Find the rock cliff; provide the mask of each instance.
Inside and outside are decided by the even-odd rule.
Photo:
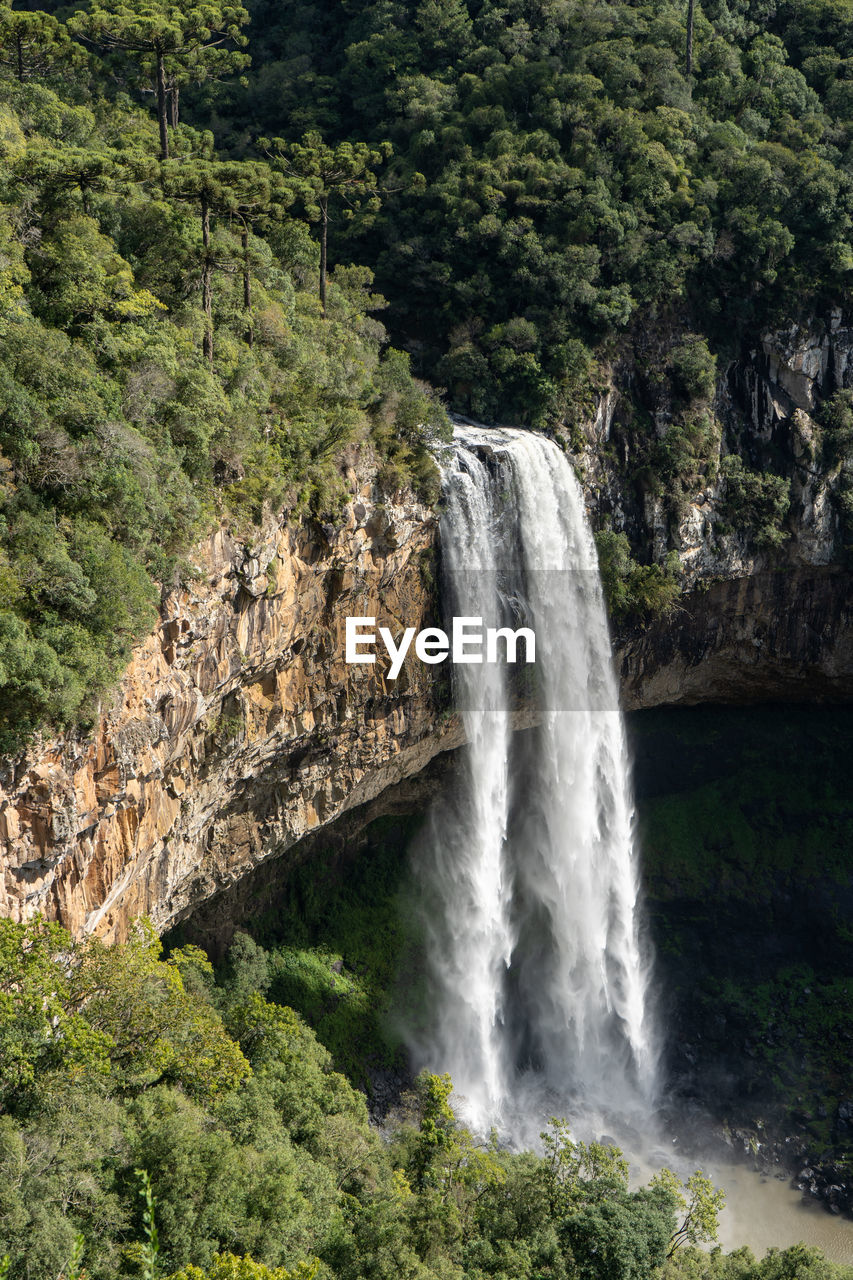
[[[396,683],[385,679],[385,666],[346,666],[343,623],[348,614],[372,614],[392,628],[429,625],[435,606],[436,515],[406,495],[382,501],[366,465],[347,472],[351,497],[338,527],[270,522],[248,542],[222,527],[197,552],[196,574],[188,584],[164,594],[159,626],[136,650],[113,704],[103,710],[94,735],[45,741],[0,768],[0,912],[19,919],[40,911],[76,932],[121,937],[130,918],[145,912],[164,930],[267,858],[280,855],[310,832],[371,801],[462,741],[462,728],[442,702],[446,686],[421,664],[408,662]],[[830,390],[853,384],[853,334],[836,312],[825,323],[768,336],[722,373],[715,405],[722,454],[733,449],[758,466],[768,448],[785,461],[792,494],[788,542],[774,560],[724,521],[725,480],[711,467],[674,521],[632,489],[624,462],[614,455],[611,429],[622,391],[615,374],[588,422],[580,462],[593,517],[604,512],[654,554],[676,547],[688,591],[672,616],[616,637],[624,703],[630,710],[662,704],[785,698],[850,699],[853,689],[850,574],[840,563],[835,473],[821,465],[813,411]]]
[[[345,665],[344,620],[347,614],[372,615],[396,631],[404,624],[427,625],[431,617],[434,514],[410,499],[405,505],[377,502],[370,482],[350,471],[351,498],[339,529],[269,524],[249,546],[222,528],[198,549],[195,581],[164,596],[159,626],[134,653],[113,706],[104,710],[93,738],[46,741],[0,772],[0,912],[19,919],[40,911],[78,934],[95,931],[109,938],[121,936],[129,918],[144,912],[161,928],[268,856],[282,851],[312,829],[371,799],[392,783],[420,768],[452,739],[454,727],[440,721],[434,688],[419,663],[393,683],[385,679],[383,665]]]
[[[639,342],[606,369],[605,385],[594,412],[583,425],[578,456],[583,469],[591,512],[598,523],[610,522],[643,549],[646,559],[661,559],[670,548],[677,550],[685,585],[690,589],[723,579],[745,577],[779,565],[822,567],[839,560],[842,534],[838,507],[840,464],[824,458],[822,430],[815,417],[825,399],[836,391],[853,387],[853,326],[838,309],[805,324],[766,334],[718,370],[716,395],[707,407],[715,442],[682,496],[676,511],[668,510],[665,497],[645,483],[621,425],[626,407],[641,402],[644,419],[658,443],[665,441],[675,408],[665,387],[644,385],[638,370],[652,358]],[[791,503],[783,532],[787,536],[780,556],[757,547],[750,528],[736,527],[727,508],[728,487],[721,462],[733,452],[749,467],[773,471],[789,482]],[[659,366],[665,365],[667,343],[658,334],[654,340],[665,349],[654,354]],[[678,327],[669,336],[669,345],[678,341]]]

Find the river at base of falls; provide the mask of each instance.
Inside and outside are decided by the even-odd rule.
[[[803,1200],[801,1193],[791,1188],[789,1180],[757,1173],[742,1164],[709,1161],[706,1170],[716,1184],[726,1192],[727,1206],[720,1218],[720,1241],[725,1253],[747,1244],[759,1259],[770,1247],[785,1248],[800,1241],[819,1248],[833,1262],[853,1265],[853,1220],[831,1214],[821,1205]]]
[[[789,1175],[756,1171],[746,1162],[732,1158],[675,1155],[671,1144],[654,1144],[640,1156],[625,1148],[630,1164],[632,1186],[644,1185],[664,1163],[685,1179],[698,1167],[726,1194],[726,1205],[719,1217],[719,1242],[725,1253],[747,1246],[759,1260],[771,1248],[785,1249],[800,1242],[820,1249],[831,1262],[853,1266],[853,1220],[829,1212],[823,1205],[808,1199],[792,1187]]]

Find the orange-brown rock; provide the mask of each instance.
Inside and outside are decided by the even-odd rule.
[[[197,550],[197,577],[164,597],[159,626],[135,651],[113,705],[103,711],[94,734],[39,743],[23,758],[0,767],[0,913],[20,920],[40,911],[80,935],[90,932],[120,939],[134,915],[146,914],[164,930],[264,861],[282,854],[309,833],[382,796],[464,739],[462,725],[442,706],[433,672],[410,657],[396,683],[386,679],[387,664],[347,666],[344,657],[345,616],[372,614],[395,631],[432,622],[437,517],[409,495],[397,503],[376,503],[371,486],[350,473],[352,497],[339,528],[269,523],[250,545],[223,528]],[[625,707],[772,699],[850,699],[853,694],[853,577],[837,565],[795,565],[711,582],[684,597],[673,615],[617,639],[616,659]],[[516,728],[532,724],[536,709],[523,705],[516,711]]]
[[[459,724],[438,726],[432,669],[409,661],[396,683],[385,679],[387,664],[345,665],[344,628],[347,614],[374,615],[397,632],[404,625],[428,625],[432,604],[430,567],[435,533],[435,515],[410,499],[405,505],[377,504],[351,471],[352,498],[340,529],[272,524],[248,547],[223,527],[197,551],[197,579],[165,596],[157,629],[135,650],[113,705],[102,714],[93,737],[44,742],[0,774],[0,913],[20,919],[41,911],[76,933],[121,937],[131,917],[147,913],[160,929],[181,918],[187,909],[344,811],[371,799],[391,783],[422,768],[432,754],[459,739]]]

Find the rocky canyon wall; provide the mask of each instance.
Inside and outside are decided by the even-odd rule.
[[[429,667],[411,666],[392,684],[381,665],[345,665],[344,630],[346,614],[373,615],[396,633],[405,625],[426,626],[432,617],[435,516],[410,498],[404,505],[375,501],[371,481],[350,472],[351,497],[341,529],[271,524],[247,547],[223,528],[197,550],[197,580],[165,595],[159,626],[135,651],[113,706],[103,711],[94,737],[61,739],[36,745],[22,760],[4,762],[0,781],[0,913],[22,919],[40,911],[78,933],[121,938],[131,917],[146,913],[161,929],[271,854],[280,853],[312,829],[371,799],[392,783],[420,769],[459,732],[441,719]]]
[[[351,499],[337,528],[270,521],[249,543],[223,527],[196,551],[197,573],[187,586],[165,593],[158,627],[135,651],[115,700],[101,715],[95,733],[36,743],[24,757],[0,764],[0,913],[19,919],[41,912],[77,933],[121,938],[134,915],[146,914],[164,930],[268,858],[279,856],[310,833],[365,805],[379,813],[386,792],[462,741],[462,727],[447,707],[446,671],[409,661],[396,683],[385,679],[385,666],[346,666],[343,623],[348,614],[373,615],[395,632],[434,621],[437,532],[436,515],[407,495],[382,499],[366,464],[348,471]],[[616,636],[617,659],[625,707],[774,698],[848,700],[853,694],[851,575],[843,564],[834,491],[839,474],[820,465],[813,409],[832,388],[853,384],[853,336],[837,315],[824,324],[768,337],[721,374],[715,410],[722,423],[720,450],[735,447],[758,463],[766,446],[786,460],[793,498],[786,547],[774,558],[756,549],[723,519],[725,487],[717,474],[701,478],[674,527],[629,485],[630,470],[613,453],[611,431],[621,395],[617,377],[602,394],[580,458],[591,513],[606,512],[638,542],[677,549],[687,591],[671,616]],[[533,709],[520,709],[519,724],[530,723]]]

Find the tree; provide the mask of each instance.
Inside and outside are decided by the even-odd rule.
[[[70,937],[60,926],[37,918],[24,924],[0,919],[0,1112],[24,1104],[35,1090],[44,1090],[56,1079],[60,1092],[74,1080],[106,1071],[108,1038],[94,1029],[70,1006],[68,977],[64,959],[72,945]]]
[[[254,328],[252,317],[252,290],[250,236],[254,224],[260,219],[266,226],[282,217],[285,209],[293,200],[293,194],[276,173],[263,163],[243,162],[228,168],[229,182],[226,203],[223,212],[237,221],[240,230],[241,252],[241,266],[243,282],[243,308],[246,318],[246,340],[249,346],[253,346]]]
[[[248,238],[252,220],[261,216],[274,217],[280,213],[290,197],[267,166],[250,162],[222,162],[200,157],[187,161],[166,161],[161,171],[163,191],[169,198],[189,202],[198,208],[201,223],[202,255],[201,265],[202,305],[205,317],[203,352],[210,363],[213,359],[213,274],[215,269],[234,263],[234,258],[217,256],[212,239],[212,217],[219,216],[235,219],[241,228],[241,267],[243,274],[244,310],[251,313],[251,276]]]
[[[249,1064],[225,1031],[218,1013],[205,1001],[185,992],[176,955],[169,963],[160,960],[161,944],[151,925],[140,921],[126,944],[109,947],[96,938],[78,946],[69,981],[69,1004],[95,1032],[108,1038],[112,1071],[127,1091],[136,1091],[158,1083],[180,1083],[189,1094],[207,1103],[235,1088],[250,1074]]]
[[[569,1123],[564,1119],[551,1117],[549,1128],[541,1134],[545,1151],[553,1206],[565,1207],[584,1197],[586,1184],[602,1180],[614,1187],[627,1188],[629,1171],[628,1163],[618,1148],[594,1142],[589,1144],[572,1139]]]
[[[380,206],[376,174],[372,171],[392,154],[392,145],[385,141],[372,149],[366,143],[345,141],[332,147],[324,142],[319,131],[308,131],[300,143],[288,143],[279,138],[270,141],[262,138],[261,144],[291,182],[295,196],[302,202],[309,220],[320,222],[320,272],[319,291],[322,313],[326,316],[326,285],[328,261],[328,234],[330,202],[336,196],[346,204],[342,215],[349,220],[364,204],[372,211],[378,210]]]
[[[695,0],[688,0],[686,43],[686,73],[687,77],[691,77],[693,70],[693,48],[694,32]]]
[[[89,13],[76,14],[69,25],[72,30],[109,52],[123,52],[140,57],[144,69],[154,72],[159,130],[161,159],[169,157],[167,68],[175,88],[182,79],[206,78],[246,65],[247,57],[230,46],[244,46],[247,41],[240,31],[250,18],[243,5],[222,0],[198,0],[194,3],[177,4],[167,0],[141,0],[130,5],[117,0],[93,0]]]
[[[75,44],[64,25],[54,15],[39,11],[24,12],[13,10],[10,5],[1,5],[0,10],[0,66],[10,67],[21,82],[49,73],[62,63],[70,66],[81,63],[84,52]]]
[[[670,1239],[667,1257],[672,1258],[678,1250],[687,1244],[716,1243],[718,1236],[718,1217],[725,1205],[725,1192],[714,1187],[709,1177],[699,1170],[695,1171],[683,1187],[678,1177],[669,1168],[664,1168],[651,1180],[650,1187],[660,1189],[672,1195],[678,1208],[684,1215]]]
[[[79,191],[83,212],[87,217],[91,216],[91,194],[118,191],[129,172],[126,156],[112,148],[99,145],[95,142],[82,146],[65,145],[55,146],[45,142],[34,141],[28,148],[16,167],[19,184],[38,189],[42,210],[49,215],[55,211],[57,205],[65,202],[67,191]]]
[[[60,220],[51,234],[45,235],[32,259],[33,281],[41,296],[34,298],[38,311],[53,322],[72,328],[104,315],[116,320],[139,318],[165,309],[148,290],[137,290],[130,265],[115,250],[114,243],[101,233],[95,220],[80,213]]]
[[[666,1256],[666,1249],[673,1232],[676,1198],[669,1186],[655,1185],[633,1192],[628,1189],[628,1163],[618,1148],[599,1143],[575,1141],[565,1120],[553,1118],[549,1130],[542,1134],[546,1160],[545,1172],[552,1216],[573,1260],[579,1280],[645,1280],[658,1271]]]

